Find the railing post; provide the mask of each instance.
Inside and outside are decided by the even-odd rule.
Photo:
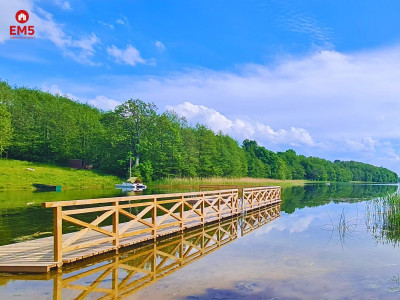
[[[233,208],[235,195],[234,192],[231,192],[231,195],[229,203],[230,203],[230,216],[233,216],[234,212],[234,206]]]
[[[58,206],[53,208],[53,222],[54,242],[54,259],[56,263],[57,261],[57,266],[60,267],[62,266],[62,206]]]
[[[184,219],[183,221],[184,215],[184,195],[182,195],[181,198],[180,215],[181,224],[180,225],[182,231],[184,228]]]
[[[156,198],[153,198],[153,204],[152,217],[152,221],[153,227],[152,234],[154,239],[156,238],[157,230],[157,202]]]
[[[236,196],[235,201],[235,210],[236,214],[239,214],[239,198],[240,200],[239,195],[239,189],[238,192],[237,191],[235,198]]]
[[[112,217],[113,228],[113,232],[115,236],[114,240],[113,241],[113,245],[117,251],[119,248],[119,201],[115,201],[113,204],[115,211]]]
[[[201,201],[201,215],[202,215],[201,219],[203,226],[205,222],[205,198],[204,194],[202,194]]]
[[[217,208],[218,206],[218,219],[221,219],[221,204],[220,206],[221,202],[221,194],[220,192],[217,199],[218,203]]]

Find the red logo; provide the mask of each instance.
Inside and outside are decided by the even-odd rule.
[[[10,28],[10,38],[13,39],[31,39],[35,38],[34,33],[35,35],[35,29],[33,25],[26,26],[20,25],[14,26],[16,25],[11,25]],[[29,18],[29,13],[25,10],[20,10],[16,13],[15,17],[16,21],[21,24],[28,22]]]
[[[27,11],[23,10],[19,10],[16,14],[15,17],[17,21],[18,22],[22,24],[25,23],[29,20],[29,15]]]

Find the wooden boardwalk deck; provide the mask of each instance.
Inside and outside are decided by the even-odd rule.
[[[280,202],[280,187],[262,187],[264,188],[243,189],[243,199],[238,199],[238,189],[192,193],[168,194],[98,199],[52,202],[44,203],[44,207],[52,207],[54,211],[54,236],[4,246],[0,246],[0,272],[21,273],[44,273],[62,265],[143,242],[205,224],[240,214],[244,211],[258,208],[275,203]],[[62,234],[62,225],[67,222],[72,223],[84,228],[77,232]],[[83,221],[76,216],[92,215],[92,221]],[[112,225],[100,226],[107,218],[112,218]],[[127,222],[119,223],[119,214],[129,219]],[[136,213],[131,213],[133,208]]]
[[[52,272],[40,274],[7,274],[8,280],[19,281],[33,280],[46,281],[52,281],[53,289],[52,299],[122,299],[144,288],[192,263],[249,233],[280,217],[281,204],[277,203],[256,209],[241,216],[236,216],[195,228],[135,247],[125,248],[118,253],[112,252],[64,266],[61,272]]]

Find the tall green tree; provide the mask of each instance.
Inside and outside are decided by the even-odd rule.
[[[135,158],[135,167],[138,167],[140,162],[141,143],[146,136],[146,134],[153,130],[155,126],[156,112],[156,106],[152,103],[145,103],[144,101],[137,99],[133,100],[131,99],[120,105],[115,109],[115,114],[122,119],[122,125],[124,129],[124,132],[120,133],[128,136],[131,150]]]
[[[5,106],[5,105],[0,104],[0,158],[1,158],[3,154],[10,145],[11,144],[12,132],[11,119],[11,115],[7,110]]]

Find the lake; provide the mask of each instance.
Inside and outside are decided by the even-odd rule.
[[[0,274],[0,299],[62,299],[105,299],[112,298],[141,299],[356,299],[396,299],[400,297],[400,251],[398,247],[400,239],[400,217],[393,218],[383,197],[398,192],[398,185],[346,184],[307,184],[283,189],[281,204],[180,234],[138,247],[88,260],[82,263],[65,266],[62,273],[53,272],[47,275],[18,275]],[[45,201],[119,196],[120,190],[90,192],[70,191],[59,193],[5,192],[0,194],[0,244],[8,244],[38,236],[44,236],[52,230],[52,211],[41,208],[40,204]],[[149,190],[150,193],[163,191]]]

